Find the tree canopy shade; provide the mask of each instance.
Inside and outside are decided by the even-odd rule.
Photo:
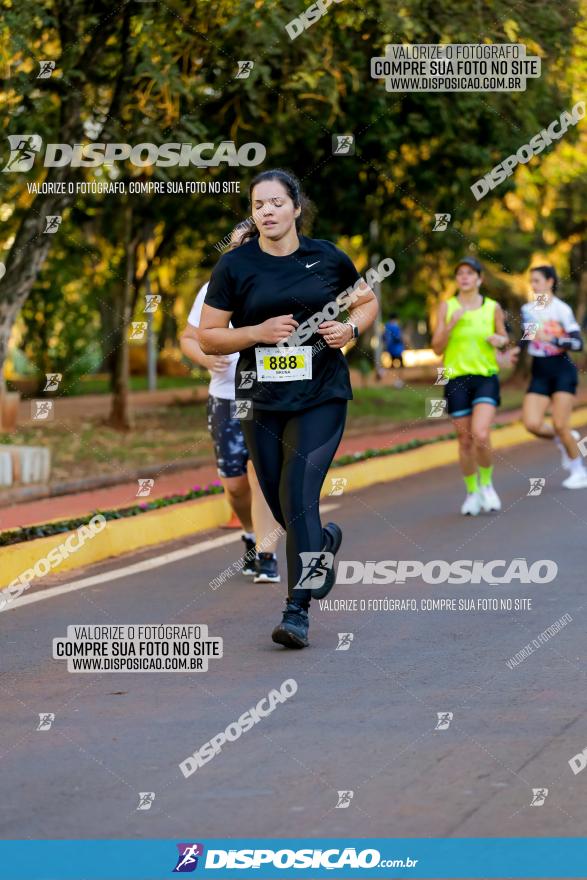
[[[333,4],[322,18],[292,41],[284,27],[305,8],[299,0],[201,0],[192,4],[131,2],[115,7],[99,0],[2,1],[0,52],[4,136],[38,134],[44,144],[119,143],[263,143],[267,153],[262,168],[284,166],[297,173],[317,209],[313,235],[336,240],[344,236],[354,256],[365,265],[373,249],[396,260],[396,273],[383,289],[385,310],[393,303],[404,317],[424,317],[450,281],[454,259],[472,248],[486,261],[499,293],[514,306],[509,281],[518,284],[534,253],[553,251],[565,275],[574,267],[576,285],[587,303],[585,264],[585,132],[580,125],[477,203],[469,187],[579,99],[586,71],[585,0],[559,5],[543,0],[513,4],[496,0],[473,7],[465,0],[437,3],[406,0],[402,3]],[[71,291],[88,310],[87,335],[93,326],[114,374],[124,345],[126,326],[141,305],[146,271],[166,293],[166,308],[173,309],[176,296],[188,299],[219,257],[214,247],[249,210],[246,193],[252,167],[136,167],[125,161],[105,168],[43,167],[38,159],[30,171],[0,173],[2,249],[6,272],[0,283],[0,364],[5,361],[11,330],[30,294],[72,308]],[[542,77],[530,80],[524,93],[391,93],[370,74],[370,60],[392,42],[444,43],[517,42],[542,59]],[[32,194],[26,184],[106,180],[240,181],[242,192],[126,196],[88,193]],[[353,156],[332,155],[332,135],[354,133],[356,148]],[[62,225],[54,235],[43,233],[48,215],[63,215]],[[433,233],[435,213],[452,214],[445,232]],[[41,60],[56,62],[50,77],[38,78]],[[242,59],[254,62],[247,78],[237,76]],[[47,359],[39,352],[37,363],[44,370]],[[376,220],[377,242],[369,239]]]

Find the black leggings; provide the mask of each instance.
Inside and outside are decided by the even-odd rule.
[[[286,549],[288,573],[288,591],[290,598],[302,572],[300,551],[320,551],[324,545],[319,510],[319,496],[326,475],[342,436],[346,417],[347,400],[335,399],[302,411],[267,411],[254,409],[253,419],[241,422],[250,455],[264,496],[276,521],[286,530]],[[311,590],[295,590],[295,599],[306,606],[311,598]]]

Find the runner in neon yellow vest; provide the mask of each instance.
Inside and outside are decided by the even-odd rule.
[[[440,304],[432,344],[435,353],[444,356],[443,377],[447,410],[455,425],[459,447],[459,458],[467,493],[461,509],[461,514],[476,516],[482,511],[499,511],[502,504],[492,484],[493,462],[490,434],[496,408],[500,403],[497,354],[508,342],[503,312],[499,304],[481,293],[483,267],[475,257],[466,257],[457,265],[455,277],[458,288],[457,294]]]

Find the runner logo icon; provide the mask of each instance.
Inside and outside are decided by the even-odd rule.
[[[540,496],[545,485],[545,478],[529,478],[530,482],[530,487],[527,496]]]
[[[248,78],[254,66],[254,62],[249,60],[243,60],[237,61],[238,67],[238,71],[234,78],[244,79]]]
[[[151,490],[154,486],[154,479],[150,478],[138,478],[138,490],[135,497],[147,497],[151,494]]]
[[[39,61],[39,65],[40,69],[36,79],[46,79],[50,78],[52,73],[55,69],[56,65],[56,62],[51,60],[43,60]]]
[[[522,339],[523,341],[528,340],[534,340],[536,336],[538,329],[538,323],[529,323],[523,325],[524,329]]]
[[[427,418],[441,418],[445,414],[447,403],[446,399],[440,398],[430,398],[426,400],[427,406]]]
[[[449,381],[452,377],[453,369],[450,367],[446,367],[442,366],[437,368],[437,377],[434,385],[447,385]]]
[[[440,712],[436,714],[438,719],[435,730],[444,730],[448,729],[453,718],[453,712]]]
[[[253,410],[252,409],[252,401],[245,399],[238,399],[230,402],[230,410],[231,418],[236,419],[244,419],[248,420],[252,419]]]
[[[194,872],[198,863],[198,858],[202,856],[204,851],[203,845],[199,843],[181,843],[177,845],[179,853],[177,863],[173,871],[175,873]]]
[[[314,589],[323,586],[328,572],[333,568],[334,557],[331,552],[316,552],[304,551],[299,554],[303,568],[298,583],[294,589]]]
[[[338,633],[338,642],[336,650],[339,651],[346,651],[350,650],[351,644],[354,639],[354,635],[351,631],[346,633]]]
[[[62,373],[47,373],[46,376],[46,384],[43,390],[46,391],[55,391],[59,389],[59,385],[62,380]]]
[[[155,798],[155,792],[139,792],[139,803],[136,809],[142,811],[146,810],[150,810]]]
[[[38,731],[42,731],[51,729],[52,724],[55,719],[55,713],[39,713],[39,723],[36,729]]]
[[[340,809],[344,809],[349,807],[352,799],[354,796],[354,791],[351,790],[343,791],[338,790],[338,801],[335,808]]]
[[[243,370],[240,374],[240,380],[238,388],[241,389],[248,389],[252,388],[254,383],[256,379],[256,371],[252,370]]]
[[[145,334],[147,330],[147,322],[131,322],[131,329],[129,337],[130,340],[141,340],[141,341],[145,338]]]
[[[355,143],[353,134],[346,134],[340,135],[336,134],[332,136],[332,151],[333,155],[355,155]]]
[[[40,150],[42,145],[42,138],[37,134],[30,135],[9,135],[8,140],[11,151],[10,156],[2,172],[22,172],[30,170],[33,166],[36,155]]]
[[[445,231],[448,227],[451,220],[451,214],[435,213],[435,223],[432,231]]]
[[[344,477],[337,477],[331,478],[332,488],[328,495],[335,496],[342,495],[347,484],[348,480]]]
[[[539,310],[544,309],[548,304],[549,298],[548,294],[544,293],[536,293],[534,299],[534,309]]]
[[[61,224],[62,220],[61,215],[47,215],[45,218],[45,227],[43,231],[44,234],[54,234],[59,228]]]
[[[532,800],[530,806],[541,806],[544,804],[545,800],[548,795],[549,789],[547,788],[532,788],[533,795]]]
[[[151,314],[156,312],[161,302],[162,297],[158,294],[146,294],[145,297],[145,307],[142,312]]]
[[[31,416],[33,420],[52,420],[53,418],[54,400],[33,400],[31,403]]]

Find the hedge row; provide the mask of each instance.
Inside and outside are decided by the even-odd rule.
[[[135,516],[153,510],[211,495],[223,493],[223,488],[218,480],[204,488],[197,486],[185,493],[139,503],[126,508],[110,510],[97,510],[90,514],[80,517],[16,529],[0,533],[0,546],[7,546],[33,539],[68,532],[88,523],[93,515],[102,514],[106,520],[115,520]],[[343,455],[332,463],[333,468],[339,467],[378,457],[392,455],[441,441],[455,438],[456,434],[453,432],[427,439],[415,439],[387,448],[374,448],[352,454]],[[504,427],[496,424],[495,428]]]
[[[88,523],[91,518],[98,514],[102,514],[106,520],[113,520],[131,517],[153,510],[211,495],[223,493],[223,489],[220,482],[215,482],[204,488],[197,486],[185,493],[165,497],[139,503],[126,508],[107,510],[95,510],[90,514],[65,520],[25,527],[0,533],[0,547],[14,544],[37,538],[68,532]]]

